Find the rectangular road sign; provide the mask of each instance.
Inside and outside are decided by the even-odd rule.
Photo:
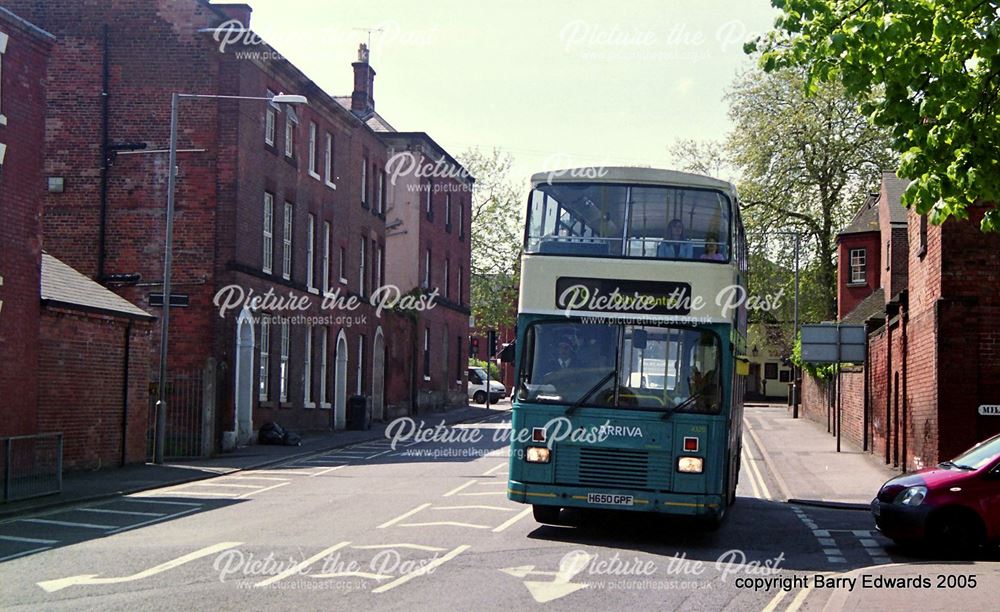
[[[802,356],[803,361],[811,363],[864,363],[866,358],[866,348],[867,342],[864,325],[825,324],[805,325],[801,326]]]

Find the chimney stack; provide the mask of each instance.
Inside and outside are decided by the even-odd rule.
[[[213,7],[218,9],[226,15],[231,20],[236,20],[240,22],[244,29],[250,29],[251,14],[253,9],[249,4],[241,3],[235,3],[231,4],[214,4]]]
[[[366,44],[362,43],[359,48],[358,55],[358,61],[352,64],[354,71],[354,87],[351,108],[356,115],[366,117],[374,112],[373,86],[375,74],[369,63],[369,50]]]

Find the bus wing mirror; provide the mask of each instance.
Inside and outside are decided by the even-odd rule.
[[[513,342],[508,344],[503,347],[499,354],[500,361],[503,363],[513,363],[515,355],[515,345]]]
[[[740,376],[749,376],[750,364],[749,359],[745,356],[736,356],[736,374]]]

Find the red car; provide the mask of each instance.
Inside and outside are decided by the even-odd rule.
[[[933,467],[895,477],[883,485],[871,505],[877,527],[884,534],[899,543],[927,542],[941,549],[966,552],[988,543],[1000,543],[1000,434],[982,442],[957,457]]]

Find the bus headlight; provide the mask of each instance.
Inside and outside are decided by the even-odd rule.
[[[525,457],[527,462],[532,463],[548,463],[550,460],[550,449],[543,447],[527,447]]]
[[[678,459],[678,471],[684,473],[703,473],[703,459],[699,457],[689,457],[685,456]]]

